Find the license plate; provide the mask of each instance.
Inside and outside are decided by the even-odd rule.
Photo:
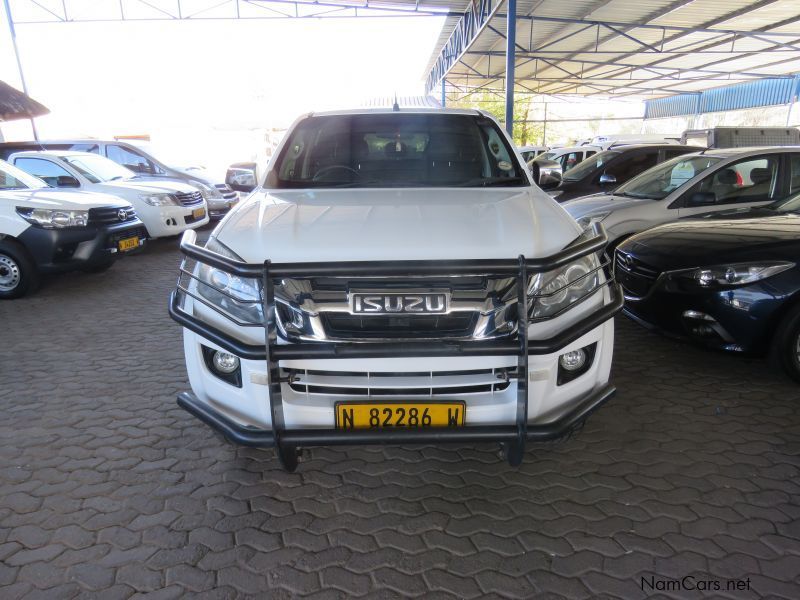
[[[393,428],[460,427],[464,425],[465,411],[465,402],[426,403],[401,401],[392,403],[356,402],[347,402],[335,404],[336,424],[337,429]]]
[[[203,208],[199,208],[194,210],[193,209],[192,215],[194,219],[200,219],[204,217],[205,215],[205,209]]]
[[[124,239],[118,241],[118,246],[119,250],[123,252],[132,250],[139,247],[139,239],[137,235],[133,237]]]

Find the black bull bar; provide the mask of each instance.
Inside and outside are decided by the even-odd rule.
[[[509,464],[516,465],[522,461],[526,440],[537,441],[559,437],[582,421],[614,394],[614,386],[608,385],[596,391],[556,422],[542,425],[528,425],[528,356],[554,353],[610,319],[623,308],[623,293],[611,277],[605,280],[611,300],[551,338],[528,340],[528,278],[531,274],[552,271],[583,257],[602,252],[607,244],[607,237],[601,225],[596,223],[589,232],[558,253],[542,258],[411,261],[382,261],[287,263],[250,264],[234,260],[196,245],[196,233],[191,230],[184,233],[180,247],[186,257],[233,275],[260,280],[265,344],[248,344],[183,310],[181,300],[184,293],[209,305],[180,284],[170,297],[169,314],[176,322],[227,351],[247,360],[264,360],[267,364],[267,398],[272,418],[272,430],[262,430],[240,425],[185,392],[177,398],[180,406],[236,443],[252,446],[273,447],[283,467],[291,471],[297,467],[297,448],[301,446],[386,443],[475,442],[498,441],[503,444]],[[409,357],[439,357],[444,356],[517,356],[517,405],[515,425],[469,426],[458,428],[427,428],[396,430],[369,430],[287,429],[284,417],[279,360]],[[501,339],[477,340],[437,340],[421,342],[306,342],[279,344],[275,298],[275,280],[280,278],[424,276],[482,275],[514,278],[518,305],[515,334]],[[181,273],[194,277],[182,265]],[[599,288],[594,288],[586,297],[593,295]]]

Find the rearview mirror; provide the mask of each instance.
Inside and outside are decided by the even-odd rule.
[[[544,191],[556,189],[562,182],[562,174],[560,169],[552,169],[541,167],[539,172],[538,185]]]
[[[234,190],[241,192],[249,193],[257,187],[257,177],[255,165],[243,165],[231,165],[226,172],[225,182]]]
[[[699,191],[692,194],[689,199],[689,205],[693,206],[697,206],[710,205],[716,203],[716,194],[712,192],[699,192]]]
[[[600,177],[599,182],[601,186],[615,185],[617,183],[617,179],[615,175],[607,173],[603,173]]]
[[[80,187],[80,183],[75,177],[71,176],[58,176],[56,182],[56,187],[62,188],[75,188]]]

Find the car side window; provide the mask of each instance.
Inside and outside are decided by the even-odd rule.
[[[789,191],[791,195],[800,192],[800,154],[796,153],[789,154],[790,176],[790,187]]]
[[[148,159],[138,153],[117,145],[109,144],[106,148],[106,154],[109,159],[139,174],[154,174],[158,172],[154,164]]]
[[[90,144],[80,143],[78,144],[74,144],[68,149],[76,151],[98,154],[100,153],[98,144]]]
[[[596,154],[596,151],[592,150],[586,151],[585,158],[588,158]]]
[[[780,155],[776,154],[771,156],[750,157],[726,166],[709,175],[693,187],[689,194],[690,203],[693,193],[699,193],[706,195],[709,204],[728,204],[774,200],[781,199],[780,188],[779,171]]]
[[[606,171],[609,175],[614,175],[618,184],[623,183],[651,168],[658,163],[658,150],[638,153],[628,156],[624,156],[610,165]]]
[[[574,167],[581,162],[582,158],[580,153],[576,152],[572,152],[565,154],[562,158],[562,165],[564,172]]]
[[[669,160],[676,157],[681,156],[687,153],[685,150],[680,149],[676,150],[669,149],[665,151],[665,160]]]
[[[66,177],[75,178],[67,170],[55,163],[49,160],[36,158],[20,157],[14,161],[14,165],[26,172],[43,180],[51,187],[57,187],[58,177]]]

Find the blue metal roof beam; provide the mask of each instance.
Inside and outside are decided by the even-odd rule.
[[[496,14],[504,0],[478,0],[473,2],[463,14],[450,37],[442,49],[426,81],[426,92],[430,93],[447,74],[452,66],[459,61]]]

